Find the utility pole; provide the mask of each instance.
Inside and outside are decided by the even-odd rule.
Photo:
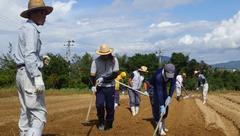
[[[162,63],[162,59],[161,55],[163,52],[161,48],[160,47],[156,53],[157,56],[159,60],[159,65],[163,64]]]
[[[66,60],[70,63],[71,57],[71,46],[74,46],[75,41],[73,40],[69,40],[66,42],[68,43],[63,46],[67,46],[66,56]]]
[[[70,79],[70,69],[71,55],[71,46],[74,46],[75,41],[73,40],[69,40],[66,42],[68,43],[63,46],[67,46],[66,55],[66,59],[68,63],[68,67],[69,69],[68,68],[69,72],[68,75]]]

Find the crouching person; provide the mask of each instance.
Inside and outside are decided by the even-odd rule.
[[[118,76],[119,66],[118,61],[116,57],[112,56],[113,49],[109,48],[106,44],[104,44],[100,46],[100,50],[97,50],[96,53],[100,56],[93,61],[91,67],[91,79],[93,83],[97,85],[97,87],[93,86],[92,89],[93,92],[96,92],[96,105],[97,111],[98,123],[97,128],[100,130],[108,130],[112,128],[112,126],[114,119],[114,103],[115,89],[114,85],[115,83],[114,79]],[[106,110],[106,118],[105,115],[105,108]]]
[[[172,64],[167,64],[162,68],[158,69],[154,75],[152,77],[149,82],[153,86],[154,90],[153,97],[153,112],[154,120],[156,123],[157,124],[158,123],[161,116],[163,116],[162,120],[160,123],[159,129],[158,131],[160,135],[166,135],[166,132],[168,132],[168,129],[166,128],[165,121],[168,115],[168,109],[170,102],[171,102],[175,87],[176,80],[175,75],[175,66]],[[167,92],[167,85],[169,81],[170,83],[169,92]]]
[[[20,101],[21,111],[18,125],[20,130],[20,136],[42,136],[43,129],[46,122],[46,117],[47,113],[45,105],[44,93],[45,87],[42,76],[41,70],[44,64],[48,64],[50,59],[48,56],[45,56],[43,60],[40,56],[41,44],[39,26],[44,25],[45,21],[47,15],[51,13],[53,9],[52,7],[46,6],[42,0],[30,0],[28,6],[28,10],[26,10],[21,13],[21,17],[28,19],[21,28],[18,35],[18,45],[14,54],[14,59],[17,65],[16,82]]]

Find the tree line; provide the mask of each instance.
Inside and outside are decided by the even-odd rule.
[[[68,88],[77,88],[82,89],[90,86],[89,78],[90,74],[90,69],[93,58],[89,53],[86,53],[82,56],[74,55],[71,60],[72,61],[67,61],[62,55],[58,54],[47,54],[50,56],[51,60],[50,64],[42,69],[45,83],[47,89],[51,88],[55,89]],[[196,87],[197,82],[197,78],[194,74],[194,70],[199,70],[203,72],[207,79],[209,84],[210,90],[240,90],[240,71],[230,71],[213,68],[209,65],[204,62],[205,61],[198,62],[194,59],[190,59],[189,56],[185,55],[182,53],[173,53],[170,58],[169,62],[173,63],[176,67],[178,73],[186,73],[185,88],[193,91]],[[116,55],[119,61],[120,71],[125,71],[128,76],[135,70],[137,70],[140,66],[144,65],[148,67],[149,73],[146,74],[146,79],[150,78],[158,68],[163,66],[166,62],[159,64],[159,58],[153,53],[148,54],[136,54],[132,56],[122,55]],[[10,54],[5,54],[0,57],[0,87],[15,87],[16,64]]]

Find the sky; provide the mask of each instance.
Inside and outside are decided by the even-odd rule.
[[[93,55],[100,45],[105,43],[114,49],[114,54],[123,54],[132,55],[136,53],[154,53],[161,50],[163,56],[169,56],[174,52],[181,52],[199,61],[203,60],[209,64],[239,60],[240,48],[240,3],[236,0],[144,0],[45,0],[46,5],[55,7],[53,13],[48,16],[45,25],[40,27],[41,33],[41,39],[43,44],[42,49],[42,54],[49,53],[59,53],[64,55],[66,51],[66,45],[68,40],[75,40],[74,46],[71,48],[72,54],[82,55],[88,52]],[[13,48],[19,43],[17,38],[18,30],[26,20],[19,16],[21,12],[27,9],[28,0],[1,0],[0,3],[0,55],[9,51],[9,42],[12,42]]]

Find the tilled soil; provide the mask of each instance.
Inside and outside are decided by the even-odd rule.
[[[128,107],[128,96],[121,96],[121,105],[116,109],[115,114],[115,120],[113,125],[113,129],[109,131],[99,131],[96,127],[96,111],[95,104],[93,104],[90,115],[90,123],[86,124],[82,124],[85,120],[89,104],[91,99],[91,95],[85,94],[83,95],[55,96],[47,96],[46,101],[48,112],[48,121],[44,131],[45,136],[106,136],[152,136],[154,129],[152,123],[152,116],[150,103],[148,98],[144,96],[142,98],[140,112],[136,117],[132,117],[130,111]],[[197,105],[194,99],[188,99],[182,100],[178,102],[174,99],[170,106],[169,115],[167,119],[167,126],[169,130],[168,136],[224,136],[225,134],[221,128],[210,128],[206,127],[205,122],[205,117],[203,113]],[[17,124],[19,113],[19,106],[18,97],[9,97],[5,98],[0,98],[0,136],[11,136],[18,135],[18,129]],[[232,120],[237,120],[240,118],[231,118],[231,115],[229,115]],[[212,100],[209,104],[214,103]],[[219,110],[220,113],[223,110]],[[218,98],[214,98],[214,100]]]

